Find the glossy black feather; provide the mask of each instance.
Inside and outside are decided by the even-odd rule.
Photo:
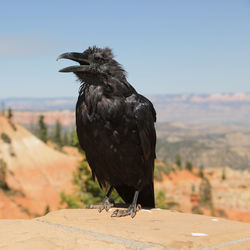
[[[113,55],[110,49],[101,49],[93,47],[84,52],[83,55],[90,63],[90,68],[87,72],[81,73],[75,73],[80,81],[82,82],[76,107],[76,118],[77,132],[80,144],[85,153],[93,174],[101,186],[112,185],[127,203],[131,203],[136,189],[140,191],[138,201],[142,206],[151,207],[155,207],[154,196],[153,176],[154,168],[155,150],[156,136],[154,124],[156,120],[156,114],[152,103],[145,97],[137,93],[133,87],[127,82],[125,72],[120,65],[113,59]]]

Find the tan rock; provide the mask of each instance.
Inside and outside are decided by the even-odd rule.
[[[71,209],[52,212],[45,216],[31,220],[0,220],[0,249],[27,249],[25,250],[34,249],[145,249],[143,248],[155,249],[242,249],[240,250],[250,249],[250,224],[205,216],[180,213],[154,209],[150,211],[146,210],[139,211],[134,219],[130,217],[114,218],[110,217],[111,212],[103,212],[100,214],[95,210],[79,209],[75,210]]]

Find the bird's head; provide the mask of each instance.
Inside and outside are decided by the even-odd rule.
[[[111,77],[117,78],[119,80],[123,80],[126,76],[125,72],[121,65],[117,61],[112,58],[114,58],[111,48],[106,48],[103,49],[95,47],[90,47],[82,53],[72,52],[65,53],[60,55],[56,60],[63,59],[69,59],[77,62],[81,65],[76,65],[64,68],[58,72],[71,72],[75,73],[79,80],[84,83],[95,84],[104,83]]]

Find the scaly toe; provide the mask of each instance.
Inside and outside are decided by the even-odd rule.
[[[108,212],[110,208],[114,206],[114,203],[110,202],[108,198],[106,197],[102,203],[103,204],[99,205],[98,210],[99,214],[103,209],[104,211],[104,209]]]
[[[112,217],[121,217],[129,215],[131,215],[132,218],[134,218],[138,210],[139,211],[141,209],[141,205],[139,203],[136,207],[134,206],[129,206],[129,208],[125,210],[118,209],[113,212],[111,216]]]
[[[111,217],[117,217],[117,215],[119,211],[119,209],[116,209],[111,215]]]
[[[101,213],[104,208],[104,205],[102,203],[98,208],[98,212]]]

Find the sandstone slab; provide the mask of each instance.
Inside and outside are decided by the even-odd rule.
[[[201,249],[205,250],[216,249],[250,249],[250,223],[244,223],[206,216],[187,214],[156,209],[139,211],[134,220],[129,217],[115,218],[110,217],[112,211],[99,213],[93,209],[66,209],[49,213],[45,216],[29,220],[0,220],[0,249],[107,249]]]

